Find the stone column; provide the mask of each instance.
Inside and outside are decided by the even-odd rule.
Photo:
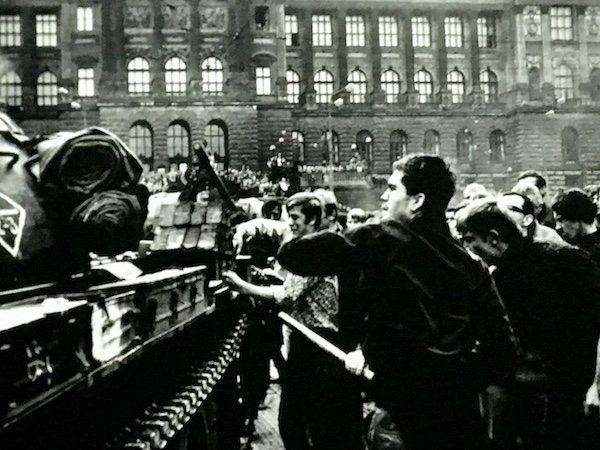
[[[380,12],[377,10],[372,10],[368,16],[368,22],[367,31],[370,27],[371,32],[370,41],[368,44],[371,55],[372,69],[372,84],[371,103],[375,105],[381,105],[385,103],[384,93],[381,86],[382,60],[381,48],[379,42],[379,36],[378,17]]]
[[[549,7],[545,6],[541,6],[541,23],[542,45],[542,77],[543,83],[541,87],[547,102],[554,102],[553,70],[552,65],[551,36]]]
[[[346,14],[345,10],[340,9],[332,15],[334,38],[334,44],[337,48],[336,54],[338,62],[338,71],[339,83],[334,90],[341,88],[347,84],[348,70],[348,51],[346,43],[346,31],[345,26]],[[337,37],[337,43],[335,40]]]
[[[314,67],[314,56],[312,38],[312,12],[309,8],[298,11],[300,46],[299,50],[302,62],[302,69],[301,78],[304,83],[304,91],[301,95],[303,102],[307,107],[312,108],[316,107],[315,100],[316,93],[314,89],[314,82],[313,77],[315,72]]]
[[[574,22],[576,26],[576,31],[579,31],[576,35],[579,45],[579,50],[578,54],[579,58],[578,63],[579,67],[577,71],[579,83],[576,83],[575,90],[575,95],[579,95],[583,104],[589,104],[591,101],[590,68],[588,49],[587,33],[585,17],[586,7],[584,6],[576,6],[576,19]],[[576,88],[578,84],[579,89]]]

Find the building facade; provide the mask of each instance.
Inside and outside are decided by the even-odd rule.
[[[463,184],[475,181],[500,189],[508,187],[521,170],[535,168],[547,174],[552,186],[579,186],[600,181],[600,6],[596,0],[480,0],[428,1],[338,0],[147,0],[65,1],[22,0],[0,2],[0,46],[4,60],[0,70],[0,94],[8,111],[31,135],[98,124],[124,137],[149,170],[186,163],[193,148],[204,141],[223,166],[239,168],[244,164],[263,171],[268,160],[277,153],[302,164],[346,167],[360,161],[370,173],[389,173],[393,161],[404,154],[423,151],[443,156],[452,162]]]

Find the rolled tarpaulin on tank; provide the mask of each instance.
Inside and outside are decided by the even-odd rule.
[[[49,136],[38,143],[35,147],[39,156],[40,172],[39,179],[42,184],[57,194],[68,196],[64,200],[71,202],[78,203],[101,191],[114,189],[125,190],[137,184],[143,171],[142,165],[138,158],[133,154],[122,140],[112,133],[101,128],[91,127],[75,132],[60,132]]]
[[[73,212],[70,218],[70,222],[73,232],[89,251],[105,256],[113,256],[128,250],[137,249],[139,241],[143,235],[143,227],[147,214],[147,202],[148,192],[139,186],[136,193],[128,193],[117,190],[109,190],[97,193],[77,207]]]

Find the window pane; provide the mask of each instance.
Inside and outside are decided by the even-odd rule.
[[[209,57],[203,61],[201,68],[202,68],[202,89],[204,93],[214,95],[220,95],[223,93],[224,75],[223,65],[219,59],[215,57]]]
[[[37,81],[37,106],[54,106],[58,105],[58,85],[56,76],[50,72],[45,72],[40,74]]]
[[[490,147],[490,156],[491,162],[503,162],[505,155],[505,137],[503,132],[499,130],[494,130],[490,135],[489,143]]]
[[[490,70],[486,70],[480,74],[480,85],[484,95],[484,102],[489,103],[498,102],[498,84],[497,77],[494,72]]]
[[[93,11],[92,7],[77,7],[77,31],[93,31]]]
[[[352,47],[360,47],[365,46],[365,29],[364,18],[361,16],[346,16],[346,42],[347,46]]]
[[[312,15],[312,26],[313,46],[332,46],[332,30],[331,17],[328,15]]]
[[[139,124],[131,127],[129,131],[129,147],[134,153],[136,155],[144,161],[147,162],[148,159],[152,159],[153,148],[152,137],[152,132],[149,126]]]
[[[432,102],[433,98],[433,83],[431,75],[429,72],[423,70],[416,73],[415,76],[415,90],[417,90],[419,94],[419,103],[428,103]]]
[[[90,97],[95,95],[94,70],[93,68],[78,68],[78,96],[83,97]]]
[[[411,19],[412,33],[413,47],[431,47],[431,35],[429,19],[426,17],[420,16],[418,17],[414,17]]]
[[[21,46],[21,24],[19,15],[0,15],[0,47],[17,47]]]
[[[187,81],[186,64],[181,58],[175,57],[168,60],[165,66],[165,82],[166,93],[170,95],[183,95],[186,93]]]
[[[382,89],[385,93],[385,103],[399,103],[400,83],[400,79],[398,73],[392,70],[388,70],[382,74],[381,83]]]
[[[287,87],[287,99],[289,103],[299,103],[300,93],[300,77],[296,72],[292,70],[288,70],[286,73]]]
[[[169,157],[174,158],[184,158],[189,156],[189,134],[186,128],[180,124],[171,124],[167,130],[167,152]]]
[[[36,17],[36,47],[57,47],[57,38],[58,34],[57,27],[57,16],[53,14],[38,14]]]
[[[398,24],[396,18],[392,16],[384,16],[378,18],[379,43],[381,47],[394,47],[398,46]]]
[[[314,86],[316,93],[316,103],[329,103],[331,97],[333,93],[333,83],[334,85],[333,75],[329,71],[325,70],[321,70],[315,74],[314,79]]]
[[[138,57],[130,61],[128,65],[128,92],[133,95],[139,95],[148,94],[150,91],[150,67],[147,61],[143,58]]]
[[[211,152],[215,156],[215,160],[217,164],[217,168],[221,170],[226,168],[228,161],[227,136],[223,127],[216,123],[212,122],[207,125],[204,132],[204,136],[207,143],[207,150]]]
[[[447,84],[452,96],[452,103],[462,103],[464,100],[465,86],[465,82],[463,74],[456,70],[449,73],[447,77]]]
[[[451,48],[459,48],[463,46],[463,39],[462,20],[457,17],[448,17],[444,19],[445,37],[445,43],[446,47]]]
[[[563,64],[555,68],[554,73],[555,97],[560,98],[567,99],[574,98],[574,81],[572,71],[568,66]]]
[[[350,95],[350,103],[366,103],[367,97],[367,78],[364,72],[359,70],[355,70],[349,74],[347,82],[353,84],[353,89]]]
[[[286,46],[298,46],[299,44],[298,17],[295,15],[285,15],[285,22]]]
[[[256,67],[256,93],[260,96],[271,95],[271,82],[270,67]]]
[[[490,16],[491,17],[479,17],[477,20],[478,44],[479,48],[495,48],[497,44],[496,39],[496,23],[495,18]]]
[[[570,7],[555,7],[550,7],[551,40],[573,40],[573,34],[572,11]]]
[[[407,144],[408,146],[408,138],[405,132],[401,130],[394,130],[390,136],[390,164],[404,156],[408,153]]]
[[[427,130],[424,135],[423,149],[425,153],[436,155],[439,155],[440,149],[440,137],[438,132],[433,130]]]
[[[10,72],[0,77],[0,98],[9,106],[21,106],[22,102],[22,91],[21,80],[15,72]]]

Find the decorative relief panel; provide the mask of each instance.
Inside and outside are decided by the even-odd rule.
[[[536,6],[526,6],[523,12],[524,29],[527,37],[537,37],[541,36],[541,15],[540,8]]]
[[[528,70],[532,68],[539,68],[541,67],[542,57],[538,55],[528,55],[526,61],[526,66]]]
[[[164,29],[186,30],[190,29],[191,25],[190,20],[190,6],[187,2],[171,0],[163,0],[161,8],[164,20]]]
[[[585,18],[587,33],[588,35],[596,38],[600,36],[600,7],[588,7],[585,14]]]
[[[552,59],[552,66],[554,69],[562,65],[566,65],[573,70],[577,71],[579,66],[577,58],[573,56],[573,52],[554,52],[554,55]]]
[[[150,2],[132,1],[127,1],[124,8],[124,20],[126,28],[153,28],[153,20],[152,5]]]
[[[228,18],[227,7],[219,5],[219,6],[214,5],[212,6],[199,6],[200,24],[200,30],[203,32],[223,32],[227,30]]]
[[[590,67],[600,67],[600,56],[590,56],[588,59],[588,60]]]

